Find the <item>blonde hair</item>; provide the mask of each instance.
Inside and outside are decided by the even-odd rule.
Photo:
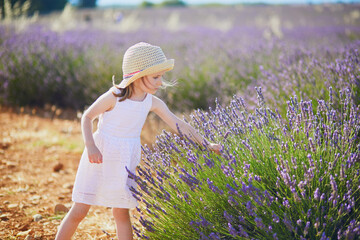
[[[161,88],[164,89],[168,87],[173,87],[177,85],[177,81],[176,79],[169,81],[163,78]]]
[[[133,93],[133,84],[131,83],[130,85],[124,88],[120,88],[116,85],[114,85],[116,88],[120,90],[120,92],[118,93],[113,92],[113,94],[114,96],[119,98],[119,102],[121,102],[131,97]]]
[[[113,76],[113,86],[120,90],[120,92],[118,93],[113,92],[113,94],[114,96],[119,98],[119,102],[125,101],[125,100],[130,98],[132,95],[134,91],[134,83],[135,81],[131,83],[131,84],[124,88],[120,88],[117,84],[116,86],[114,78]],[[177,84],[176,80],[170,81],[168,81],[163,78],[161,88],[164,89],[168,87],[172,87],[176,85]],[[144,78],[147,76],[144,76],[136,80],[141,80],[144,85],[147,86],[145,82],[144,83]]]

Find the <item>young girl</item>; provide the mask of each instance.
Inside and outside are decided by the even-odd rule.
[[[141,42],[129,48],[124,55],[123,64],[123,79],[119,85],[115,85],[108,91],[98,98],[84,113],[82,119],[82,130],[85,143],[85,149],[81,158],[73,190],[72,199],[74,203],[71,209],[62,222],[56,236],[57,240],[70,239],[76,230],[77,226],[86,215],[91,205],[99,205],[111,207],[115,218],[117,236],[119,240],[127,240],[132,239],[132,230],[129,213],[129,208],[137,207],[137,202],[129,190],[130,186],[136,187],[135,181],[129,179],[125,166],[133,173],[141,158],[140,134],[149,111],[153,111],[173,129],[178,132],[178,126],[182,133],[187,135],[200,144],[205,144],[203,137],[193,128],[173,114],[162,100],[152,95],[162,86],[162,77],[165,72],[171,70],[174,65],[174,59],[167,59],[160,47]],[[98,130],[92,135],[92,121],[99,115]],[[210,143],[207,147],[211,150],[219,153],[221,145]]]

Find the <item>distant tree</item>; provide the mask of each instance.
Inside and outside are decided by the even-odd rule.
[[[81,8],[95,8],[97,3],[96,4],[97,0],[79,0],[78,2],[78,6]]]
[[[30,7],[28,13],[31,14],[37,11],[41,13],[47,13],[52,11],[61,10],[63,9],[68,1],[69,0],[30,0]],[[1,16],[4,17],[4,9],[5,1],[11,2],[10,3],[12,8],[17,4],[23,5],[26,1],[27,0],[0,0],[0,2]]]
[[[140,5],[140,7],[145,8],[149,8],[154,6],[154,3],[147,1],[143,1]]]
[[[171,7],[185,7],[186,5],[186,3],[180,0],[167,0],[163,1],[160,5],[160,6]]]
[[[48,12],[58,10],[63,10],[65,6],[68,1],[66,0],[31,0],[33,1],[30,1],[34,3],[34,7],[38,7],[38,10],[41,12]]]

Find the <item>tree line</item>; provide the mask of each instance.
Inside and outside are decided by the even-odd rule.
[[[54,11],[59,11],[63,10],[65,6],[69,1],[67,0],[0,0],[0,15],[3,19],[6,15],[6,8],[9,7],[12,9],[21,6],[25,5],[24,4],[29,6],[27,10],[27,14],[32,14],[36,12],[43,13],[48,13]],[[78,0],[76,1],[72,1],[73,4],[80,8],[91,8],[96,7],[97,0]]]
[[[145,8],[157,6],[166,7],[185,7],[186,5],[187,4],[183,1],[179,0],[166,0],[158,4],[155,4],[149,1],[144,1],[139,5],[142,7],[147,7]]]
[[[26,12],[21,14],[27,14],[31,15],[37,12],[41,14],[48,13],[54,11],[60,11],[64,9],[65,5],[69,2],[74,5],[80,8],[95,8],[97,5],[97,0],[75,0],[71,1],[67,0],[0,0],[0,19],[5,18],[9,11],[16,8],[21,9],[26,9]],[[160,6],[165,7],[169,6],[171,7],[178,6],[182,7],[186,6],[185,2],[180,0],[165,0],[159,4],[155,4],[149,1],[144,1],[138,6],[143,7],[149,7]],[[25,5],[25,8],[21,7]]]

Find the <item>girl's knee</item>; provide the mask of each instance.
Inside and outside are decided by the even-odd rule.
[[[79,222],[86,217],[87,214],[89,210],[90,206],[91,205],[88,205],[80,203],[75,203],[72,207],[69,213],[70,214],[69,217],[74,221]]]
[[[115,219],[115,220],[120,221],[129,221],[130,216],[129,215],[129,209],[119,208],[113,208],[112,211],[113,211],[113,215]]]

